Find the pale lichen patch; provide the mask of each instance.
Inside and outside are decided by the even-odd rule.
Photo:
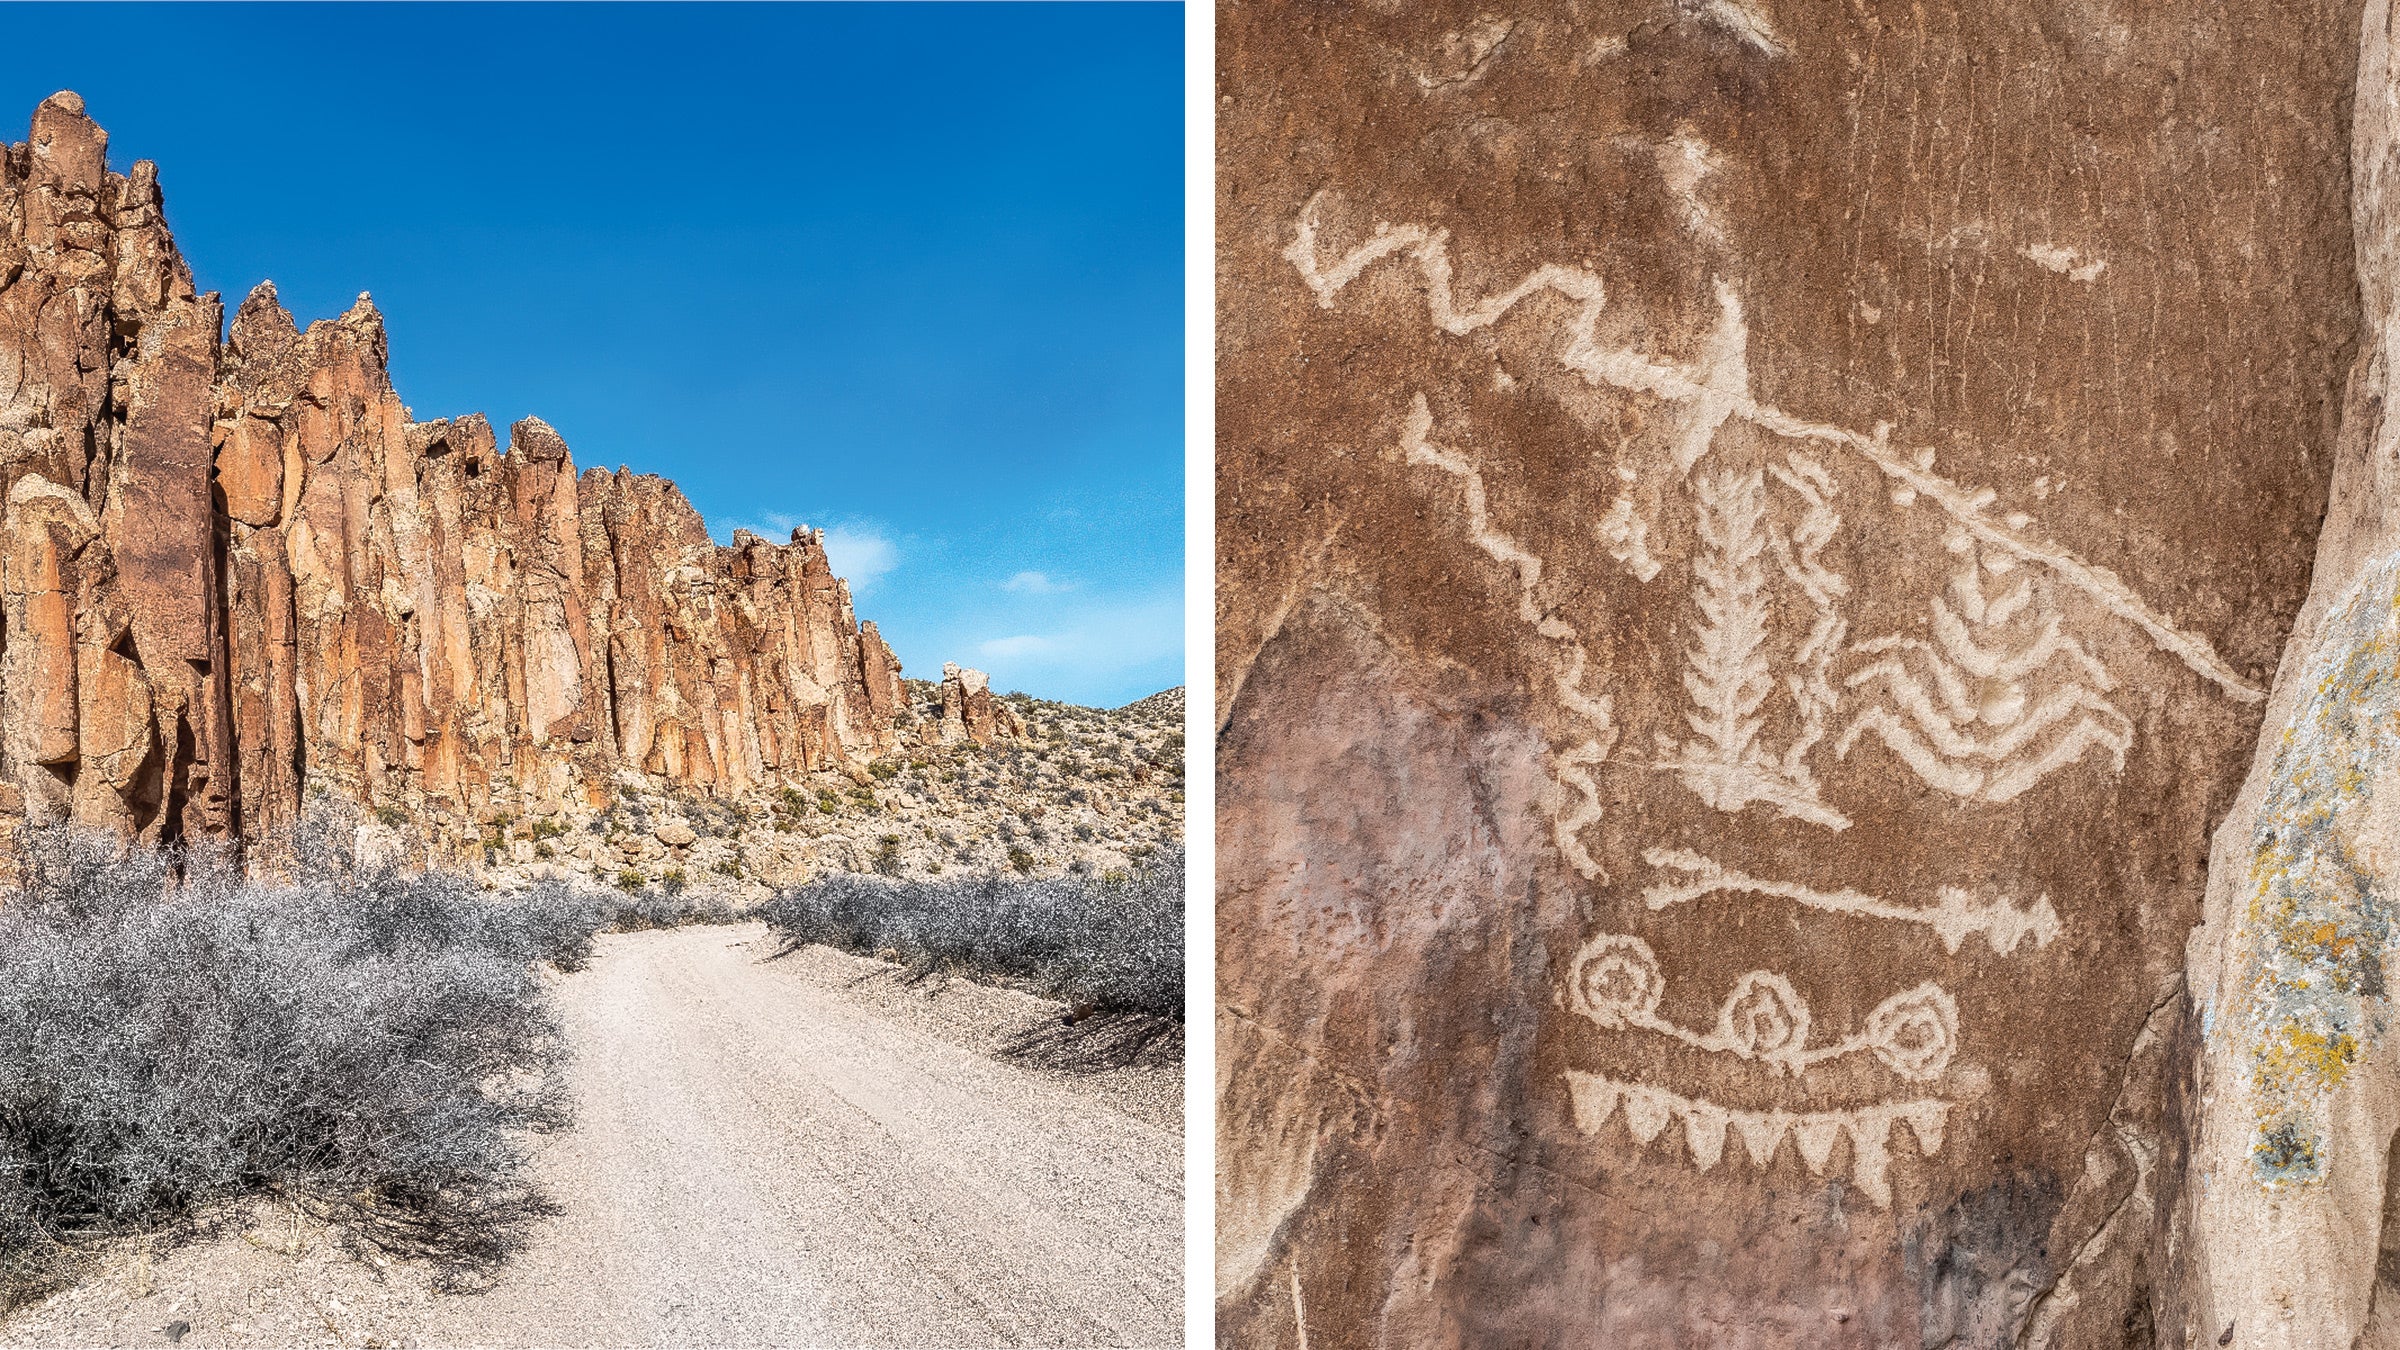
[[[2387,1029],[2384,953],[2392,936],[2391,859],[2378,841],[2400,800],[2400,737],[2400,632],[2396,632],[2400,563],[2388,561],[2370,572],[2328,622],[2325,654],[2311,671],[2306,703],[2282,737],[2252,840],[2248,903],[2242,921],[2243,976],[2232,1022],[2246,1047],[2257,1128],[2250,1156],[2259,1181],[2269,1187],[2317,1181],[2323,1176],[2325,1099],[2347,1081],[2360,1059]]]

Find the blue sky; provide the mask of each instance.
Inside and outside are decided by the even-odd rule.
[[[779,536],[795,522],[828,528],[831,555],[913,675],[936,678],[945,658],[988,669],[1000,687],[1106,706],[1182,682],[1182,14],[1177,6],[173,6],[10,7],[9,58],[0,72],[0,135],[19,141],[40,98],[72,87],[111,136],[111,164],[158,161],[170,222],[201,286],[238,299],[265,277],[302,322],[337,314],[367,290],[387,317],[396,387],[419,419],[483,410],[499,425],[536,413],[560,429],[581,465],[625,466],[674,478],[725,541],[736,524]]]

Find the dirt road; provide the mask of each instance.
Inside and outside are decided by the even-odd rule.
[[[162,1327],[188,1321],[180,1345],[280,1343],[462,1345],[852,1346],[1167,1345],[1181,1338],[1181,1139],[1166,1121],[1116,1109],[1088,1086],[978,1052],[957,1023],[1024,1015],[1019,996],[969,989],[966,1008],[943,1009],[829,953],[777,963],[757,926],[609,936],[591,968],[559,983],[561,1014],[576,1053],[577,1124],[542,1145],[541,1178],[564,1210],[482,1295],[437,1295],[328,1251],[308,1254],[306,1236],[224,1239],[171,1253],[135,1275],[122,1269],[0,1326],[0,1343],[168,1343]]]

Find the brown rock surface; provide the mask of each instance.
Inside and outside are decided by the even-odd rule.
[[[2357,6],[1848,5],[1777,0],[1611,3],[1506,13],[1453,4],[1334,7],[1236,1],[1219,8],[1219,1338],[1235,1346],[2103,1346],[2213,1343],[2184,1204],[2201,1020],[2185,996],[2186,940],[2202,917],[2210,835],[2241,787],[2281,648],[2307,591],[2360,320],[2348,191]],[[2381,1213],[2381,1153],[2347,1207]]]
[[[740,797],[897,751],[906,708],[897,661],[872,624],[860,624],[815,532],[776,545],[744,533],[720,547],[674,485],[652,476],[577,470],[564,439],[536,417],[516,423],[503,446],[482,416],[417,422],[390,385],[383,320],[364,295],[346,315],[298,330],[267,283],[242,302],[225,333],[217,297],[198,294],[167,230],[155,168],[107,169],[107,138],[70,93],[37,108],[29,140],[0,152],[0,484],[9,538],[0,570],[0,775],[2,815],[108,821],[154,839],[274,840],[313,791],[332,792],[418,828],[433,853],[481,858],[486,821],[601,810],[624,788]]]

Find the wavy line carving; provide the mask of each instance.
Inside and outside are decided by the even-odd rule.
[[[2135,735],[2132,722],[2104,697],[2116,681],[2062,626],[2060,615],[2042,615],[2011,638],[2010,620],[2032,616],[2033,587],[2021,576],[1994,598],[1983,590],[1983,571],[2005,576],[2014,566],[2005,555],[1978,560],[1975,544],[1963,531],[1953,531],[1949,546],[1962,556],[1947,595],[1932,600],[1933,643],[1902,635],[1876,639],[1853,649],[1877,659],[1848,676],[1846,684],[1877,699],[1853,718],[1834,745],[1837,756],[1846,757],[1861,735],[1872,734],[1930,785],[1959,797],[2004,804],[2095,748],[2108,756],[2118,772]]]
[[[2153,609],[2117,575],[2032,530],[2033,521],[2022,513],[1990,514],[1997,494],[1989,488],[1970,488],[1934,473],[1931,449],[1905,454],[1891,446],[1888,423],[1866,433],[1804,419],[1751,397],[1746,362],[1728,359],[1727,338],[1742,326],[1739,299],[1723,281],[1715,284],[1721,317],[1697,362],[1679,363],[1604,344],[1596,334],[1607,293],[1599,276],[1583,268],[1543,263],[1506,291],[1462,306],[1454,288],[1447,230],[1379,222],[1369,239],[1328,262],[1318,249],[1317,217],[1326,193],[1320,192],[1301,210],[1292,243],[1283,253],[1324,308],[1378,261],[1409,258],[1424,277],[1429,318],[1444,333],[1461,336],[1492,325],[1526,299],[1547,292],[1571,301],[1575,311],[1562,325],[1556,359],[1587,382],[1645,394],[1682,406],[1685,419],[1677,450],[1678,463],[1687,469],[1701,457],[1719,425],[1736,417],[1786,439],[1815,443],[1857,454],[1894,483],[1893,501],[1904,506],[1922,500],[1943,512],[1982,545],[2042,566],[2116,616],[2142,630],[2154,644],[2239,702],[2263,702],[2266,692],[2231,668],[2206,640]]]
[[[1591,728],[1591,734],[1579,744],[1552,754],[1552,773],[1562,789],[1574,792],[1576,800],[1555,813],[1554,836],[1563,856],[1588,880],[1606,880],[1606,871],[1581,843],[1580,832],[1602,819],[1601,796],[1593,772],[1605,762],[1617,738],[1610,695],[1588,693],[1583,686],[1589,662],[1577,628],[1542,605],[1538,595],[1544,570],[1541,558],[1492,525],[1483,477],[1472,461],[1431,441],[1433,418],[1423,393],[1415,395],[1401,442],[1408,463],[1434,466],[1461,480],[1469,539],[1482,551],[1511,570],[1517,582],[1518,617],[1557,646],[1555,684],[1562,702]]]

